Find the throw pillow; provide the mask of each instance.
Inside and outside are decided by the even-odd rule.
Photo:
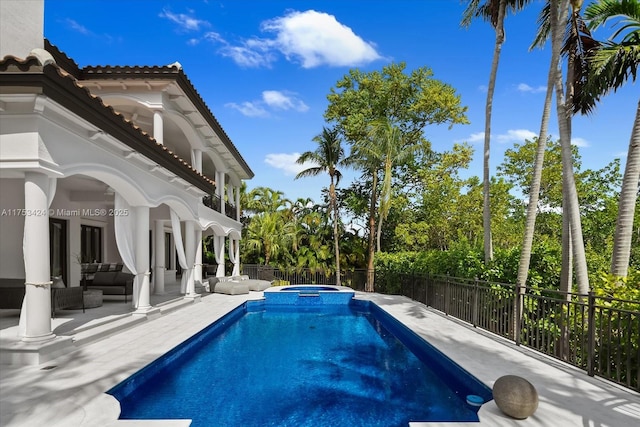
[[[52,278],[53,283],[52,284],[52,288],[66,288],[66,286],[61,276],[57,276]]]

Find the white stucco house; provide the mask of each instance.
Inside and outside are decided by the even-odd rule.
[[[135,276],[133,302],[136,315],[147,316],[154,312],[149,296],[152,292],[163,293],[165,277],[174,278],[176,269],[181,265],[185,298],[198,298],[194,287],[202,277],[202,236],[213,235],[218,275],[239,274],[240,194],[241,181],[253,178],[251,170],[177,62],[162,66],[80,66],[44,38],[44,1],[1,0],[0,11],[0,279],[24,279],[25,295],[20,318],[22,341],[41,342],[53,339],[50,314],[51,276],[62,276],[68,287],[81,285],[81,261],[121,263]],[[234,271],[225,272],[225,262],[230,262]]]

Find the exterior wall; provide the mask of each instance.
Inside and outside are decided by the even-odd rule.
[[[102,209],[107,212],[113,208],[113,203],[108,201],[73,201],[70,192],[64,188],[64,178],[58,181],[58,189],[52,203],[50,210],[52,218],[67,220],[67,242],[68,248],[67,255],[69,276],[67,285],[76,286],[81,282],[81,268],[78,257],[81,252],[81,225],[89,225],[102,228],[103,246],[102,244],[103,262],[122,262],[116,246],[113,218],[108,215],[95,215],[87,216],[82,213],[90,212],[98,212]]]
[[[44,0],[0,0],[0,58],[10,55],[25,59],[34,48],[44,48],[44,37],[43,33],[44,25]]]
[[[17,213],[14,209],[24,209],[24,179],[0,179],[0,234],[2,243],[0,246],[0,278],[24,278],[25,274],[23,258],[23,242],[24,216]]]

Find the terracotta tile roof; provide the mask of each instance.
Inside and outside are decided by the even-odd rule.
[[[174,65],[164,66],[113,66],[109,65],[103,66],[84,66],[80,71],[80,79],[171,79],[175,81],[211,127],[221,140],[225,146],[232,154],[249,177],[253,177],[254,174],[222,127],[191,82],[182,69]]]
[[[32,87],[51,98],[58,103],[96,126],[151,160],[174,173],[181,178],[210,194],[214,191],[215,182],[193,169],[188,163],[123,116],[105,103],[98,97],[92,94],[70,73],[53,64],[42,66],[36,57],[22,59],[11,56],[7,56],[0,61],[0,87],[19,86],[21,91],[26,91],[26,87]]]
[[[174,80],[179,86],[229,151],[249,178],[253,178],[254,174],[231,140],[182,69],[174,65],[160,66],[125,66],[101,65],[80,67],[67,55],[45,38],[45,48],[54,58],[58,64],[78,80],[101,79],[151,79]]]

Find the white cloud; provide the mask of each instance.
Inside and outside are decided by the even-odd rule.
[[[214,42],[220,42],[225,44],[227,43],[218,32],[210,31],[204,34],[203,38],[209,41]]]
[[[521,92],[530,93],[543,93],[547,90],[546,86],[541,86],[535,87],[535,88],[525,83],[521,83],[517,85],[517,90]]]
[[[78,32],[84,35],[89,35],[92,33],[87,28],[76,21],[72,19],[68,18],[66,19],[65,20],[66,24],[73,30]]]
[[[250,68],[269,67],[275,58],[272,53],[259,52],[243,46],[225,46],[220,51],[223,56],[230,57],[238,66]]]
[[[485,133],[483,132],[475,132],[477,133],[472,133],[470,136],[465,139],[459,140],[454,141],[454,142],[459,143],[466,142],[471,143],[484,141],[484,137]]]
[[[538,136],[538,135],[531,131],[523,129],[519,129],[517,130],[509,130],[503,134],[492,135],[491,141],[496,141],[499,143],[520,142],[524,142],[525,139],[530,140]],[[477,132],[470,134],[470,136],[464,139],[456,140],[453,142],[459,143],[466,142],[470,143],[474,143],[483,142],[485,137],[485,132]]]
[[[295,97],[295,94],[292,94],[284,92],[271,90],[267,90],[262,92],[263,101],[269,106],[275,109],[287,110],[294,109],[292,110],[303,112],[308,110],[310,108],[305,103]]]
[[[338,66],[352,66],[365,64],[382,58],[372,44],[366,42],[360,37],[354,33],[352,29],[339,22],[333,15],[312,10],[308,10],[303,12],[293,11],[284,16],[263,22],[261,27],[263,31],[272,32],[276,34],[275,38],[272,42],[274,48],[280,51],[290,60],[300,61],[304,68],[313,68],[321,65]]]
[[[579,147],[589,147],[590,145],[588,141],[582,138],[578,137],[574,137],[571,141],[572,145]]]
[[[185,31],[199,31],[201,27],[205,27],[210,26],[210,23],[204,20],[201,20],[189,15],[180,13],[176,14],[167,9],[163,9],[163,11],[159,15],[160,17],[168,19],[173,22],[179,26],[180,30]]]
[[[240,104],[234,103],[229,103],[225,104],[226,107],[238,110],[240,112],[244,115],[250,117],[268,117],[269,113],[260,105],[255,103],[249,102],[244,102]]]
[[[362,65],[382,58],[378,53],[372,43],[366,42],[348,27],[342,24],[332,15],[312,10],[302,12],[294,11],[280,17],[265,21],[261,25],[261,31],[275,34],[270,38],[251,37],[240,43],[230,43],[220,38],[214,40],[223,44],[220,53],[224,56],[231,58],[237,64],[243,67],[269,67],[276,59],[278,53],[284,55],[287,60],[300,63],[303,68],[311,68],[323,65],[336,66],[353,66]]]
[[[501,143],[516,142],[524,142],[525,139],[531,140],[539,135],[529,130],[523,129],[517,129],[515,130],[509,130],[504,134],[495,135],[494,137],[497,141]]]
[[[313,166],[313,164],[301,164],[295,163],[300,156],[300,153],[295,152],[293,153],[280,153],[268,154],[265,158],[265,163],[275,168],[283,171],[286,175],[295,176],[300,172]]]
[[[270,111],[277,110],[285,111],[290,110],[301,112],[306,112],[309,108],[304,102],[297,98],[295,93],[286,91],[266,90],[262,91],[262,100],[248,101],[240,104],[234,103],[230,103],[226,104],[227,107],[236,109],[246,116],[251,117],[270,117]]]

